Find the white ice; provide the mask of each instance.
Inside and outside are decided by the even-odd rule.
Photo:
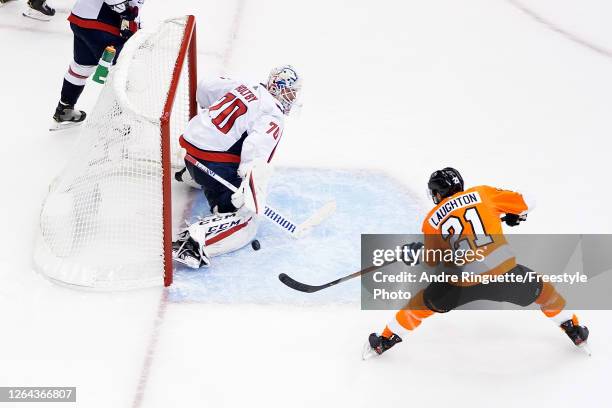
[[[315,296],[290,290],[278,282],[278,274],[284,272],[296,279],[316,284],[335,279],[339,271],[352,271],[360,269],[361,233],[403,234],[420,232],[420,222],[414,214],[420,210],[410,193],[399,183],[381,172],[350,170],[281,167],[277,170],[269,187],[268,203],[276,208],[282,208],[285,215],[299,224],[327,202],[334,201],[341,210],[334,213],[321,224],[296,242],[273,223],[262,220],[256,236],[262,247],[256,253],[249,244],[238,251],[213,258],[214,267],[195,270],[179,265],[175,267],[175,282],[170,289],[169,298],[170,302],[243,303],[322,304],[335,303],[353,303],[360,300],[358,279],[319,293]],[[196,222],[196,217],[209,213],[209,206],[200,190],[188,192],[189,203],[184,209],[188,223]],[[393,217],[373,217],[370,210],[393,213]]]
[[[585,311],[580,314],[591,330],[592,358],[586,357],[537,312],[459,312],[432,317],[388,355],[363,363],[360,358],[361,345],[371,331],[381,330],[391,313],[360,311],[358,304],[327,300],[319,304],[214,302],[168,302],[159,289],[110,294],[77,291],[56,286],[32,271],[31,255],[40,206],[49,183],[70,157],[77,130],[51,134],[47,130],[73,46],[66,16],[70,1],[48,0],[59,7],[54,21],[43,23],[20,17],[26,1],[11,2],[0,8],[2,121],[2,193],[0,223],[4,231],[0,251],[0,386],[78,386],[78,407],[222,407],[267,406],[271,407],[441,405],[484,407],[606,406],[612,357],[610,311]],[[275,158],[278,166],[381,170],[399,182],[411,194],[415,221],[431,206],[422,192],[431,170],[449,164],[461,169],[468,185],[487,184],[527,191],[537,199],[537,208],[515,233],[612,233],[611,192],[608,181],[612,101],[612,60],[604,51],[612,49],[611,5],[606,0],[560,0],[311,1],[251,0],[146,2],[143,20],[150,23],[175,15],[194,14],[198,19],[199,76],[220,74],[260,81],[272,65],[289,61],[305,74],[304,109],[289,125]],[[90,82],[79,105],[90,110],[100,88]],[[273,271],[261,270],[262,280],[272,283]],[[528,7],[534,14],[518,9],[517,3]],[[337,270],[330,279],[352,271]],[[371,217],[394,217],[378,211]]]

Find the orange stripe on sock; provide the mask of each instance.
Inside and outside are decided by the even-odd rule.
[[[422,320],[423,319],[428,317],[432,315],[434,312],[428,309],[426,310],[420,310],[416,309],[418,310],[411,310],[412,314],[416,317]]]
[[[542,312],[549,318],[551,318],[557,315],[561,312],[561,309],[548,310],[542,309]]]
[[[560,311],[564,309],[566,303],[564,299],[563,298],[559,296],[552,304],[542,305],[541,308],[542,312],[548,317],[553,317],[560,313]]]
[[[421,290],[414,296],[411,299],[405,307],[405,308],[398,311],[395,316],[397,323],[407,330],[413,330],[420,325],[423,319],[430,316],[435,313],[425,306],[423,295],[423,291]],[[390,337],[393,333],[387,325],[382,334],[383,336]]]
[[[553,285],[547,282],[543,283],[543,289],[541,295],[536,299],[536,303],[539,304],[542,311],[546,316],[550,318],[558,315],[565,306],[566,303],[564,298],[557,292]]]
[[[399,324],[403,327],[408,330],[413,330],[421,324],[421,319],[413,315],[411,310],[402,309],[396,313],[396,319]]]
[[[549,283],[546,281],[543,285],[542,291],[538,297],[535,301],[535,303],[539,304],[543,304],[547,303],[550,299],[556,292],[555,288]]]
[[[411,309],[414,312],[418,312],[417,316],[422,314],[426,317],[430,316],[433,312],[426,307],[423,296],[423,289],[414,296],[409,301],[407,309]]]

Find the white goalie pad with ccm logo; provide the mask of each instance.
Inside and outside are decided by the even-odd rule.
[[[199,244],[205,246],[208,255],[212,257],[218,255],[231,252],[241,248],[251,242],[257,231],[257,221],[251,212],[244,211],[229,213],[217,213],[205,217],[188,227],[189,235]]]

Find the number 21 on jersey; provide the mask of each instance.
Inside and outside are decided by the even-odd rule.
[[[451,216],[442,223],[441,228],[442,239],[449,240],[451,249],[461,249],[466,250],[471,249],[470,240],[475,248],[477,248],[493,243],[492,237],[486,233],[479,213],[476,207],[470,207],[465,210],[461,218],[456,216]],[[460,239],[464,229],[464,221],[470,224],[474,235],[470,237],[468,236]]]

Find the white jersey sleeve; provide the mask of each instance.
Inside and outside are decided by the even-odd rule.
[[[200,107],[204,108],[208,108],[216,101],[223,97],[228,92],[238,85],[238,82],[230,79],[222,78],[215,78],[211,79],[204,79],[199,82],[197,87],[196,96],[197,101]]]
[[[283,130],[283,122],[281,117],[268,114],[264,114],[256,122],[243,143],[241,158],[241,164],[249,163],[256,159],[261,159],[267,162],[271,160],[273,152],[281,138]]]
[[[112,7],[115,7],[122,4],[126,3],[126,1],[127,0],[103,0],[103,2]],[[145,0],[129,0],[127,2],[130,6],[135,7],[140,7],[144,4]]]
[[[127,10],[127,5],[131,5],[130,2],[126,2],[126,0],[103,0],[103,2],[107,4],[113,11],[119,14],[123,13]]]
[[[103,2],[107,4],[115,12],[120,14],[125,12],[127,8],[126,6],[134,7],[138,9],[138,13],[144,4],[145,0],[103,0]],[[137,15],[135,21],[139,22],[140,18],[138,14]],[[101,2],[97,9],[100,10]],[[92,3],[94,2],[89,2]]]
[[[104,0],[104,4],[105,3],[112,7],[117,6],[120,4],[125,3],[125,0]]]

